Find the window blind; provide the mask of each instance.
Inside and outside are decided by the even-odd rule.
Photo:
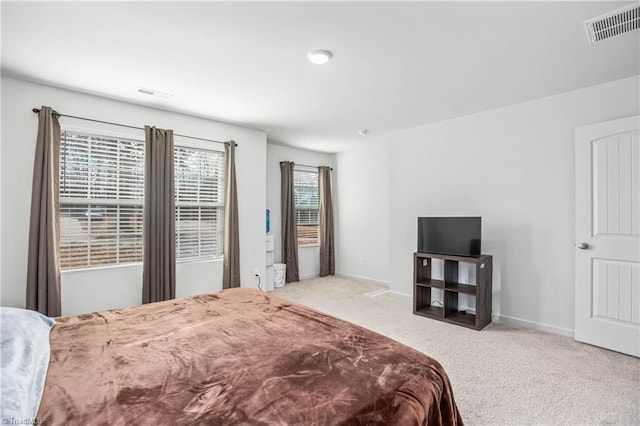
[[[86,133],[64,129],[61,136],[60,171],[60,249],[62,269],[74,269],[142,262],[143,253],[142,248],[144,189],[144,141]],[[224,152],[174,145],[174,166],[176,209],[176,260],[209,259],[223,255],[224,216]]]
[[[175,152],[176,231],[176,258],[181,260],[218,257],[223,256],[224,218],[224,153],[215,151],[176,145]]]
[[[111,264],[142,262],[142,223],[144,164],[144,142],[136,140],[101,136],[63,130],[61,137],[60,168],[60,250],[62,269],[81,268]]]
[[[296,209],[296,216],[298,239],[298,244],[303,245],[318,244],[319,206],[318,175],[317,170],[309,170],[294,168],[294,198]]]

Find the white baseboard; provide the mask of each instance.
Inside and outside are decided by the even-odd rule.
[[[319,273],[315,273],[311,274],[301,275],[299,277],[300,280],[303,280],[315,278],[319,277]]]
[[[344,278],[354,279],[360,281],[377,285],[380,285],[388,288],[389,286],[389,282],[385,281],[377,280],[365,277],[349,274],[338,272],[336,272],[336,276]]]
[[[499,314],[493,314],[493,320],[502,323],[515,326],[534,329],[537,330],[547,332],[564,336],[574,338],[574,330],[550,325],[532,321],[508,316]]]
[[[411,300],[413,299],[413,295],[411,295],[403,293],[391,291],[388,293],[391,295],[402,299]]]
[[[493,316],[493,321],[524,328],[528,328],[574,338],[574,331],[575,330],[523,319],[494,313]],[[351,274],[341,273],[336,273],[336,276],[353,279],[378,285],[384,286],[389,288],[389,282],[372,279]],[[404,299],[412,299],[413,295],[393,291],[389,291],[389,294]]]

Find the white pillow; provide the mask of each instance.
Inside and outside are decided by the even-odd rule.
[[[51,328],[55,325],[55,320],[32,310],[4,307],[0,307],[0,423],[5,424],[32,424],[35,420],[42,396],[50,355],[49,334]]]

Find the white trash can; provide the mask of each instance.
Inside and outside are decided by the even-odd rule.
[[[276,263],[274,265],[274,286],[277,287],[282,287],[285,285],[286,271],[286,264]]]

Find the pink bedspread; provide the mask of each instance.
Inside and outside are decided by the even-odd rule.
[[[463,424],[447,376],[439,363],[426,355],[376,333],[297,304],[253,290],[234,289],[215,294],[196,296],[131,308],[60,318],[51,332],[51,358],[39,415],[46,425],[171,425],[212,424],[318,425],[354,424],[415,425]]]

